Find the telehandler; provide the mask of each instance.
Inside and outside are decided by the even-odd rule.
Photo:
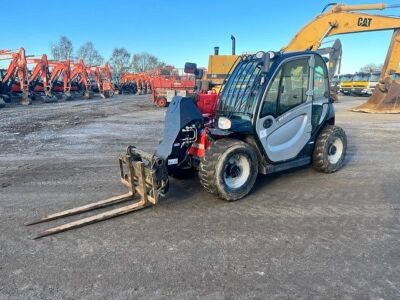
[[[205,190],[227,201],[234,201],[245,197],[252,189],[258,174],[269,174],[311,164],[320,172],[331,173],[340,169],[344,162],[347,146],[347,139],[344,130],[335,125],[335,114],[330,93],[329,76],[325,60],[317,52],[302,51],[300,52],[259,52],[254,55],[242,55],[221,90],[217,108],[212,117],[203,115],[192,98],[176,96],[167,109],[163,139],[153,154],[143,152],[134,146],[128,147],[127,154],[119,156],[121,180],[128,188],[128,193],[47,216],[29,224],[35,224],[91,210],[124,201],[132,201],[129,205],[114,209],[89,217],[46,230],[36,237],[41,237],[103,220],[156,204],[160,197],[168,192],[169,176],[180,178],[195,174],[198,170],[200,182]]]

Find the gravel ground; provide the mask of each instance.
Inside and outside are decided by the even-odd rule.
[[[349,143],[346,163],[342,171],[329,175],[321,174],[308,167],[272,176],[260,176],[252,193],[241,201],[228,204],[204,192],[196,178],[180,181],[172,180],[169,195],[156,206],[100,223],[38,240],[30,239],[34,234],[58,222],[25,228],[24,223],[48,213],[102,199],[125,192],[118,180],[117,154],[125,151],[127,145],[134,144],[147,151],[154,149],[162,135],[164,111],[153,106],[145,96],[119,96],[106,100],[75,101],[53,104],[39,104],[28,107],[14,106],[0,110],[0,299],[105,299],[162,298],[188,299],[199,298],[213,299],[236,298],[351,298],[400,299],[400,161],[398,157],[400,145],[400,115],[373,115],[350,112],[350,108],[362,102],[365,98],[343,97],[337,106],[337,124],[346,130]]]

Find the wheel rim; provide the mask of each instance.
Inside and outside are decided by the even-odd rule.
[[[243,155],[238,154],[231,157],[225,167],[224,172],[224,180],[226,185],[231,189],[237,189],[241,187],[245,184],[248,179],[250,175],[250,162],[247,157]]]
[[[328,149],[328,160],[331,164],[335,164],[339,161],[342,156],[343,152],[343,148],[344,148],[342,140],[338,137],[337,137],[329,144]]]
[[[164,107],[166,103],[166,102],[164,98],[159,98],[157,102],[159,107]]]

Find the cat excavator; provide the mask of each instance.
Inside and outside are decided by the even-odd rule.
[[[301,51],[310,50],[317,51],[325,38],[332,36],[343,34],[388,30],[394,30],[393,34],[383,67],[381,71],[380,81],[375,90],[367,102],[353,109],[355,111],[371,113],[400,113],[400,85],[394,81],[390,79],[390,75],[396,72],[400,61],[400,17],[378,15],[374,14],[367,14],[362,11],[375,10],[381,10],[400,7],[400,5],[386,5],[382,3],[374,4],[347,5],[343,4],[328,4],[316,18],[304,26],[295,36],[287,46],[281,49],[282,52]]]

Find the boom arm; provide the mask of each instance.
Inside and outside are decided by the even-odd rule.
[[[288,45],[281,50],[285,52],[292,51],[316,50],[320,47],[323,39],[329,36],[361,32],[366,32],[386,30],[395,30],[382,72],[381,79],[387,77],[396,70],[400,60],[400,33],[396,30],[400,28],[400,18],[395,17],[383,16],[354,12],[356,10],[380,10],[391,7],[383,4],[355,5],[344,5],[340,4],[334,6],[327,12],[318,16],[300,30]]]
[[[49,77],[49,65],[48,61],[47,56],[46,54],[43,54],[41,58],[42,59],[35,58],[31,59],[27,59],[28,63],[34,63],[36,64],[29,78],[29,82],[31,83],[37,79],[40,78],[40,79],[43,83],[44,92],[47,96],[51,96],[51,87]]]
[[[71,81],[73,81],[77,79],[79,76],[79,82],[83,83],[84,86],[86,91],[89,91],[90,89],[90,83],[88,75],[86,68],[82,59],[81,59],[76,63],[74,63],[74,67],[71,73],[70,77]]]
[[[0,56],[6,56],[11,60],[10,64],[2,81],[3,84],[7,84],[12,78],[18,77],[19,81],[20,88],[23,94],[23,98],[27,101],[29,92],[29,83],[28,76],[27,61],[24,48],[20,48],[18,52],[12,52],[8,50],[4,50],[0,52]]]

